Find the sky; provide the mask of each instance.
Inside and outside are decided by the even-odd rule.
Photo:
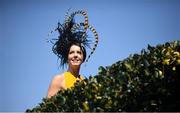
[[[126,58],[131,54],[140,53],[141,49],[146,49],[148,44],[154,46],[175,40],[180,40],[180,0],[91,0],[87,1],[83,0],[0,0],[0,112],[24,112],[26,109],[30,109],[38,105],[38,103],[42,102],[42,98],[46,97],[48,88],[53,76],[54,76],[67,70],[59,67],[59,62],[56,55],[53,54],[52,49],[52,44],[47,42],[46,40],[56,36],[55,34],[49,37],[46,35],[56,27],[58,22],[63,22],[64,20],[66,11],[71,8],[70,12],[78,10],[83,10],[87,11],[89,18],[89,24],[93,26],[99,34],[99,43],[95,52],[86,64],[82,64],[80,73],[86,77],[98,75],[98,66],[108,66],[118,61]]]

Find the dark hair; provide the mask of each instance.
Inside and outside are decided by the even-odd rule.
[[[80,31],[74,33],[69,30],[71,29],[64,28],[64,27],[63,25],[62,30],[64,30],[62,34],[60,35],[59,35],[58,39],[54,44],[52,48],[53,53],[57,55],[60,60],[61,60],[60,65],[63,66],[66,64],[67,64],[68,56],[68,55],[70,48],[73,44],[79,46],[81,49],[83,53],[83,62],[85,61],[86,57],[86,51],[85,47],[88,42],[87,37],[86,39],[87,35],[84,35],[84,32]],[[74,23],[72,22],[73,23],[69,23],[69,26]],[[81,38],[84,36],[86,38]]]
[[[73,12],[69,17],[67,12],[66,19],[63,24],[58,23],[58,27],[54,30],[57,31],[58,31],[59,34],[58,39],[54,39],[53,42],[55,41],[55,42],[52,48],[53,53],[58,56],[58,59],[60,59],[60,66],[64,66],[66,63],[67,65],[68,55],[70,48],[73,44],[79,46],[81,49],[83,53],[83,61],[84,63],[85,59],[87,63],[88,60],[95,50],[97,46],[98,42],[98,35],[94,28],[88,24],[88,17],[86,12],[81,10],[79,11]],[[88,33],[87,30],[90,29],[94,35],[96,40],[93,48],[91,48],[90,44],[93,42],[87,38],[89,37],[87,33]],[[84,23],[76,23],[74,19],[74,16],[77,14],[82,14],[85,18],[85,19]],[[86,47],[88,47],[92,49],[90,54],[89,55],[86,60],[86,49]]]

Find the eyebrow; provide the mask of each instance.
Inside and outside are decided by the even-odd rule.
[[[74,52],[75,51],[83,53],[82,52],[84,51],[80,50],[71,50],[68,52]]]

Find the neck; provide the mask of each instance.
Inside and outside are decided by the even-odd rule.
[[[72,73],[74,76],[78,77],[79,75],[80,67],[75,68],[71,68],[69,67],[67,71]]]

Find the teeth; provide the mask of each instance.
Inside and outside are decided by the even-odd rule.
[[[74,59],[71,61],[80,61],[75,59]]]

